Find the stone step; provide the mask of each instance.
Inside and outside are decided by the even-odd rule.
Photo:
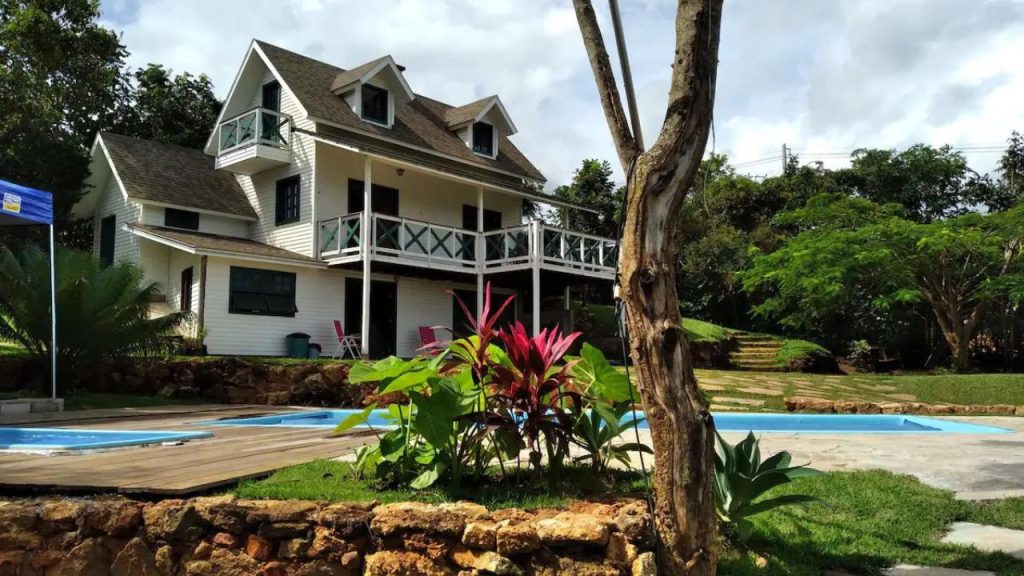
[[[740,358],[730,357],[730,361],[735,364],[758,365],[772,365],[777,363],[777,362],[774,356],[768,356],[766,357],[758,357],[754,358],[746,357]]]
[[[738,371],[770,372],[785,372],[786,370],[784,366],[774,365],[744,365],[732,364],[731,369]]]
[[[768,340],[764,341],[740,341],[740,348],[746,348],[757,349],[766,348],[777,349],[783,347],[785,343],[775,340]]]
[[[766,358],[773,358],[777,355],[777,350],[764,349],[752,350],[746,350],[742,349],[739,351],[730,353],[730,358],[739,359],[749,358],[753,359]]]

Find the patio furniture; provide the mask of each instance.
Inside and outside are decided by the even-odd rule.
[[[421,326],[418,328],[421,344],[420,351],[432,356],[440,354],[450,341],[450,339],[446,341],[442,341],[437,338],[436,331],[443,330],[451,332],[449,328],[442,326]]]
[[[334,330],[338,340],[338,345],[332,357],[335,358],[343,358],[348,354],[355,360],[361,356],[361,348],[359,336],[346,335],[342,325],[338,319],[333,321]]]

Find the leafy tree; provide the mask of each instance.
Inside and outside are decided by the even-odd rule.
[[[558,223],[562,227],[598,236],[616,238],[619,232],[618,225],[624,192],[624,188],[617,187],[612,180],[612,171],[610,162],[587,158],[576,171],[570,184],[559,186],[554,193],[558,198],[586,206],[597,211],[597,213],[574,210],[562,211],[558,216]]]
[[[993,191],[990,197],[979,199],[979,203],[984,204],[990,211],[1004,211],[1024,201],[1024,136],[1014,130],[1008,140],[1008,147],[1000,159],[997,170],[1000,177],[998,184],[993,186]]]
[[[879,204],[897,203],[905,207],[909,218],[917,222],[930,222],[962,214],[969,210],[969,204],[989,194],[990,187],[984,178],[970,169],[963,154],[953,150],[949,145],[936,148],[921,143],[902,151],[879,149],[861,149],[854,152],[850,168],[837,174],[841,181],[852,188],[855,194]]]
[[[56,257],[59,360],[67,373],[76,373],[78,368],[95,368],[104,359],[123,356],[157,354],[168,350],[167,336],[187,319],[187,313],[174,313],[150,320],[147,313],[158,286],[144,283],[142,270],[127,261],[103,268],[95,257],[85,252],[58,250]],[[36,356],[49,356],[50,334],[50,268],[48,255],[31,245],[17,256],[5,247],[0,252],[0,339],[19,343]]]
[[[98,24],[99,2],[95,0],[34,1],[30,0],[0,0],[0,143],[0,178],[47,190],[54,194],[55,213],[65,241],[75,241],[66,219],[71,207],[80,196],[82,183],[88,172],[88,145],[95,132],[121,114],[127,100],[129,88],[122,74],[126,52],[116,33]]]
[[[761,291],[768,296],[754,311],[758,314],[779,319],[783,324],[800,329],[814,329],[825,318],[837,311],[857,311],[861,315],[884,314],[898,307],[927,304],[940,327],[957,369],[967,369],[970,364],[970,343],[986,308],[1001,296],[1018,303],[1024,299],[1024,267],[1019,257],[1024,239],[1024,205],[1000,214],[984,215],[974,213],[924,224],[901,217],[902,208],[892,205],[881,206],[859,198],[818,197],[802,209],[780,217],[802,230],[775,252],[755,257],[750,269],[740,274],[747,292]]]
[[[205,145],[222,104],[214,97],[212,81],[204,74],[194,76],[187,72],[171,77],[173,72],[156,63],[140,69],[134,73],[135,86],[130,105],[113,130],[123,134],[193,148],[201,148]]]

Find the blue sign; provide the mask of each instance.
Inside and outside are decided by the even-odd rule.
[[[0,197],[3,201],[0,205],[0,215],[12,217],[27,221],[24,223],[53,224],[53,202],[51,193],[0,180]]]

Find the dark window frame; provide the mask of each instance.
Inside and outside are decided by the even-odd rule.
[[[182,270],[180,277],[180,286],[179,311],[191,311],[191,306],[193,293],[194,273],[194,267],[190,266]]]
[[[165,227],[189,230],[197,231],[199,228],[200,214],[194,211],[172,208],[165,208],[164,223]]]
[[[473,152],[477,154],[493,158],[496,151],[496,133],[493,125],[486,122],[475,122],[471,128],[471,139]],[[486,127],[488,132],[488,137],[486,144],[485,148],[477,141],[479,140],[477,131],[479,127]]]
[[[116,247],[116,215],[112,214],[105,217],[100,220],[99,240],[99,258],[101,266],[105,267],[113,265]]]
[[[361,115],[364,120],[383,125],[390,125],[390,92],[388,89],[369,84],[362,84],[360,94]],[[383,97],[383,116],[379,117],[369,115],[367,109],[367,102],[381,97]],[[366,92],[370,92],[369,96]]]
[[[297,277],[295,273],[274,270],[231,266],[229,274],[229,313],[236,314],[283,317],[294,317],[298,311],[296,305]]]
[[[281,88],[280,83],[275,80],[263,85],[261,89],[261,108],[272,110],[276,112],[280,112],[282,91]],[[275,102],[268,102],[268,96],[274,96]],[[276,91],[276,95],[272,92],[270,91]]]
[[[281,179],[276,181],[275,204],[275,225],[280,226],[299,222],[301,215],[301,179],[299,175],[295,175],[287,178]]]

